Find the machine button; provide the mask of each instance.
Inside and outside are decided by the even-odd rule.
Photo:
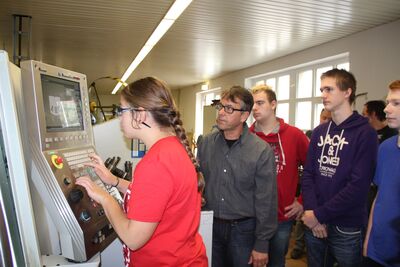
[[[58,156],[55,161],[58,165],[59,164],[63,163],[63,158],[59,156]]]
[[[105,212],[104,213],[104,209],[101,209],[97,211],[98,216],[103,216]]]
[[[74,203],[78,203],[83,197],[83,192],[79,189],[75,189],[71,190],[71,191],[69,195],[69,199]]]
[[[96,236],[95,235],[92,239],[92,241],[94,244],[98,244],[99,242],[99,238]]]
[[[64,177],[63,181],[66,186],[67,184],[67,186],[71,184],[71,179],[68,177]]]
[[[87,210],[83,210],[80,215],[80,219],[84,222],[86,222],[90,220],[91,218],[90,214]]]
[[[51,155],[51,161],[54,166],[58,169],[62,169],[63,167],[63,158],[61,156],[55,155]]]

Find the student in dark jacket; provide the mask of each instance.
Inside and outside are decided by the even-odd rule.
[[[305,237],[307,248],[308,263],[309,267],[332,266],[334,261],[338,262],[339,266],[360,266],[362,258],[362,248],[363,234],[367,221],[367,197],[369,188],[375,169],[378,144],[376,131],[368,124],[368,120],[352,110],[351,105],[355,100],[356,80],[352,74],[344,70],[333,69],[321,75],[321,90],[324,107],[332,113],[332,120],[328,123],[318,126],[313,132],[310,143],[306,164],[302,178],[303,202],[305,211],[302,219],[307,228],[305,232]]]

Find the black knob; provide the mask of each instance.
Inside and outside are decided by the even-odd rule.
[[[74,203],[78,203],[83,197],[83,192],[79,189],[75,189],[71,190],[71,191],[69,195],[69,199]]]
[[[99,243],[99,238],[96,236],[95,235],[92,239],[92,243],[97,244]]]
[[[83,210],[80,215],[80,219],[85,222],[89,221],[91,218],[90,214],[87,210]]]
[[[66,186],[67,184],[67,186],[71,184],[71,179],[67,177],[64,177],[63,181]]]

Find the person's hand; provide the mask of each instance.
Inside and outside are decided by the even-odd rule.
[[[109,197],[111,197],[106,191],[93,182],[89,176],[83,176],[77,179],[75,184],[79,185],[85,188],[90,198],[102,205],[103,205],[104,201]]]
[[[285,216],[286,218],[290,218],[294,217],[299,220],[303,213],[303,206],[295,199],[293,203],[285,208]]]
[[[117,181],[118,178],[113,175],[107,168],[102,160],[98,155],[94,154],[90,154],[89,156],[92,162],[88,162],[83,165],[87,166],[92,167],[95,172],[103,182],[110,185],[114,185],[117,184],[118,180]]]
[[[206,204],[206,199],[203,197],[201,197],[201,207],[204,207]]]
[[[311,229],[313,229],[319,222],[318,220],[315,216],[313,210],[306,210],[303,214],[301,218],[301,219],[306,226]]]
[[[311,229],[313,233],[313,236],[319,238],[326,238],[328,235],[326,227],[326,225],[321,225],[319,222],[315,227]]]
[[[267,265],[268,261],[268,255],[267,253],[263,253],[252,250],[248,264],[252,264],[255,267],[264,267]]]

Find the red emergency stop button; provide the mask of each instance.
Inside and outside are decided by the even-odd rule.
[[[58,156],[56,160],[55,160],[57,164],[59,164],[63,163],[63,158],[59,156]]]
[[[51,157],[51,161],[54,166],[58,169],[62,169],[63,167],[63,158],[60,156],[56,155],[52,155]]]

